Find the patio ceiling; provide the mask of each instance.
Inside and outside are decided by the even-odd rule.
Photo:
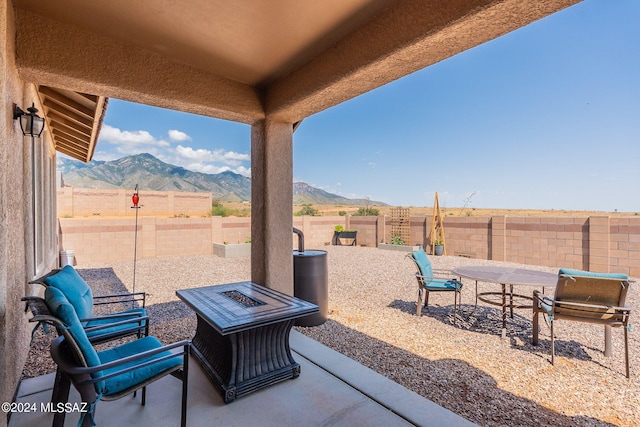
[[[23,80],[45,86],[72,100],[85,102],[81,93],[120,99],[251,124],[269,117],[275,120],[292,123],[521,27],[580,1],[576,0],[307,0],[184,0],[107,1],[61,0],[53,1],[13,0],[16,18],[16,67]],[[93,149],[89,142],[88,159]],[[53,103],[55,97],[44,96]]]

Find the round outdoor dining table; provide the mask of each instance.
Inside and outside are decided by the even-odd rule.
[[[463,267],[457,267],[452,270],[453,274],[458,276],[476,281],[476,306],[478,300],[493,305],[501,306],[502,310],[502,338],[506,338],[506,326],[507,308],[509,308],[512,319],[513,317],[513,308],[532,308],[533,300],[533,295],[514,294],[514,286],[525,286],[529,287],[542,288],[544,293],[544,287],[555,287],[558,278],[557,274],[534,270],[519,268],[491,266],[465,266]],[[477,286],[478,282],[483,282],[501,284],[501,292],[486,292],[478,293]],[[524,304],[517,302],[523,299],[527,302]],[[502,297],[496,301],[496,296]],[[507,292],[507,285],[509,285],[509,292]]]

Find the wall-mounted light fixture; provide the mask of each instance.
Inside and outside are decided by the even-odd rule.
[[[14,105],[14,120],[20,119],[20,124],[23,135],[35,136],[40,136],[44,129],[44,118],[40,117],[36,114],[38,110],[32,102],[32,106],[27,109],[28,113],[24,111],[16,105]]]

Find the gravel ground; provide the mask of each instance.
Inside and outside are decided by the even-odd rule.
[[[493,426],[593,426],[609,425],[640,426],[639,340],[636,333],[630,333],[631,380],[624,376],[624,343],[622,329],[613,329],[613,357],[604,357],[604,340],[601,326],[559,321],[556,326],[556,365],[550,365],[549,328],[543,323],[539,346],[531,346],[531,309],[520,309],[508,322],[507,339],[500,339],[501,313],[499,308],[480,303],[474,311],[475,287],[473,281],[463,280],[462,305],[455,325],[453,321],[453,296],[448,293],[431,295],[429,307],[420,318],[415,316],[417,289],[412,262],[404,258],[405,253],[362,247],[327,247],[329,264],[329,320],[323,325],[309,328],[295,327],[299,331],[344,354],[444,407],[480,425]],[[207,255],[137,261],[135,290],[148,292],[147,306],[151,321],[151,333],[166,343],[191,337],[195,328],[195,316],[175,295],[175,290],[250,279],[249,258],[227,259]],[[96,296],[133,288],[133,262],[78,266],[79,273],[93,286]],[[53,334],[47,336],[38,330],[23,374],[25,378],[52,372],[54,368],[48,354],[48,344]],[[434,268],[449,269],[463,265],[521,265],[457,257],[430,257]],[[627,306],[637,307],[638,291],[633,285],[627,299]],[[499,290],[498,285],[480,284],[479,291]],[[556,268],[525,266],[534,269],[558,273]]]

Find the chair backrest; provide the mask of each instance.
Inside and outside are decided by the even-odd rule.
[[[78,364],[84,367],[90,367],[97,366],[101,364],[100,358],[90,342],[83,327],[82,326],[75,309],[63,292],[52,286],[45,288],[45,301],[51,314],[57,318],[63,325],[56,325],[59,334],[63,336],[67,342],[69,350],[71,351]],[[104,381],[95,382],[96,393],[101,394],[105,385]],[[94,379],[102,377],[102,371],[90,374]]]
[[[419,270],[420,275],[426,278],[425,282],[429,282],[433,275],[432,265],[428,259],[426,254],[424,250],[421,248],[417,251],[412,252],[411,256]]]
[[[56,288],[64,294],[75,310],[78,318],[88,318],[92,316],[93,310],[93,297],[91,288],[80,276],[72,266],[67,265],[56,273],[45,277],[43,281],[49,287]]]
[[[555,313],[567,316],[605,320],[614,318],[615,309],[605,307],[624,307],[629,285],[628,275],[622,274],[598,273],[569,269],[560,269],[554,298],[557,302],[554,309]],[[562,302],[567,302],[600,306],[600,308],[579,308],[562,305]]]

